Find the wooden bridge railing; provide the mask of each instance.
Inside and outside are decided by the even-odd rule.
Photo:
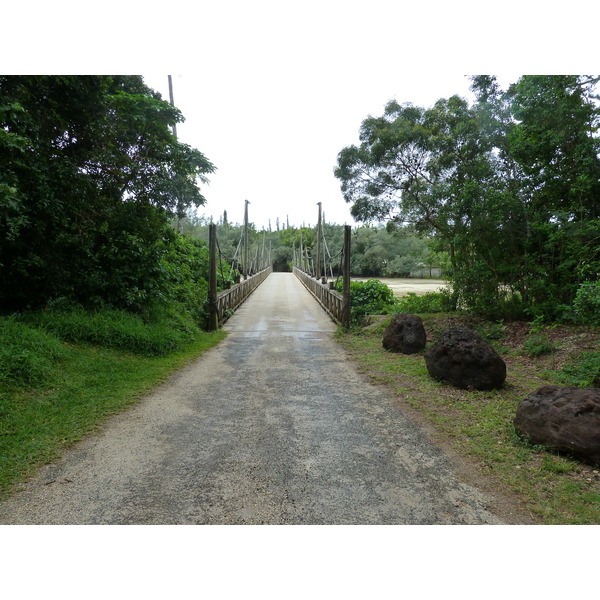
[[[344,228],[344,243],[342,251],[342,260],[343,294],[342,294],[321,283],[305,271],[294,265],[293,272],[315,298],[334,321],[346,328],[350,325],[351,302],[350,283],[350,261],[351,239],[351,227],[347,225]]]
[[[310,275],[295,266],[293,272],[320,304],[333,320],[340,324],[344,324],[344,300],[343,295],[321,283]]]
[[[272,271],[272,266],[269,267],[249,277],[249,278],[218,294],[216,300],[216,307],[217,322],[220,327],[231,315],[266,278]]]

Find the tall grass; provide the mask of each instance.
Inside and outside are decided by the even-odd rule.
[[[85,343],[132,352],[137,354],[161,356],[177,350],[193,340],[201,332],[189,315],[182,310],[173,308],[157,311],[145,317],[122,310],[104,309],[92,313],[81,308],[72,308],[67,310],[40,311],[23,315],[22,320],[26,323],[53,333],[62,340],[74,343]]]
[[[0,318],[0,392],[6,387],[43,384],[52,378],[54,373],[56,362],[67,354],[63,344],[54,336],[44,331],[31,327],[12,318]]]

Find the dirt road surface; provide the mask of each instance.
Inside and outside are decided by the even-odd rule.
[[[129,410],[111,419],[103,430],[80,443],[58,461],[43,468],[22,490],[0,504],[0,524],[497,524],[501,521],[486,509],[486,498],[477,490],[457,480],[449,459],[428,443],[422,431],[403,415],[392,398],[360,377],[333,339],[334,325],[293,274],[272,274],[226,324],[229,334],[226,339]]]

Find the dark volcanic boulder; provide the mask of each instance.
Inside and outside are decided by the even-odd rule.
[[[418,316],[409,314],[400,314],[393,318],[390,324],[385,330],[383,336],[383,347],[391,351],[406,354],[413,354],[424,348],[426,343],[426,335],[422,319]]]
[[[483,340],[476,332],[464,327],[453,327],[446,330],[439,339],[425,354],[425,359],[428,372],[434,379],[446,381],[459,388],[466,389],[488,390],[501,387],[506,377],[506,365],[502,359],[487,341]]]
[[[543,386],[519,403],[514,421],[515,429],[519,435],[528,437],[533,443],[543,445],[556,450],[565,451],[595,465],[600,465],[600,388],[576,388],[552,386]]]

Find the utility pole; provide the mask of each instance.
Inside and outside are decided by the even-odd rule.
[[[168,74],[169,96],[171,105],[174,106],[174,98],[173,91],[172,76]],[[184,226],[184,220],[181,216],[179,219],[178,217],[177,227],[178,231],[183,234]],[[174,121],[172,129],[173,136],[177,139],[176,123]],[[179,206],[179,199],[178,204]]]
[[[244,259],[243,271],[244,279],[248,279],[248,250],[249,252],[248,243],[249,238],[248,233],[248,205],[251,203],[247,200],[245,200],[244,223],[244,250],[243,261]]]
[[[168,75],[169,92],[170,102],[173,107],[174,105],[173,87],[172,80],[172,76]],[[177,134],[176,125],[174,122],[172,129],[173,134],[175,138],[177,138]]]

